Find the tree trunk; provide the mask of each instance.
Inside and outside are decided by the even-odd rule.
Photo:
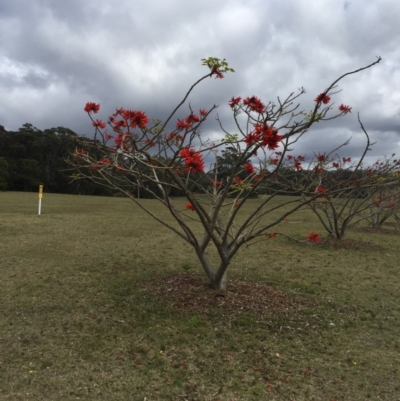
[[[200,250],[196,249],[197,256],[209,280],[211,288],[215,289],[219,292],[225,292],[227,287],[227,282],[228,272],[227,274],[228,267],[224,265],[224,270],[222,276],[218,279],[219,273],[223,267],[221,265],[217,272],[213,269],[211,264],[206,254]]]
[[[212,283],[213,288],[219,291],[220,292],[226,292],[227,288],[227,281],[228,275],[228,271],[227,268],[219,281],[215,280],[214,281],[213,285]]]

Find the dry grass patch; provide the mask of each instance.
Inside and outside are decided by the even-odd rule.
[[[338,249],[327,246],[302,246],[280,237],[241,250],[232,264],[227,296],[221,298],[207,288],[206,280],[189,246],[145,215],[127,199],[44,194],[41,219],[37,217],[37,194],[1,193],[0,224],[0,401],[92,400],[150,401],[167,400],[214,401],[353,400],[394,401],[399,399],[400,347],[399,267],[400,251],[400,236],[356,231],[349,232],[348,241],[376,244],[377,248],[367,247]],[[290,235],[302,239],[310,231],[322,232],[308,211],[301,211],[284,227]],[[145,201],[160,215],[169,218],[156,202]],[[258,200],[253,200],[245,207],[254,208]]]

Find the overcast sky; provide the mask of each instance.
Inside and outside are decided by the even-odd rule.
[[[145,111],[150,118],[165,118],[183,96],[192,83],[207,72],[200,59],[212,56],[226,59],[236,71],[221,80],[209,79],[196,89],[189,101],[194,108],[209,108],[214,104],[219,105],[218,114],[228,129],[233,125],[228,101],[233,96],[258,96],[266,103],[304,87],[307,93],[301,97],[301,107],[309,112],[314,103],[313,99],[338,77],[344,73],[372,63],[381,55],[382,61],[371,69],[346,78],[339,84],[342,91],[333,97],[336,107],[342,103],[352,106],[352,113],[337,120],[319,124],[302,138],[296,149],[297,153],[325,152],[351,137],[352,141],[343,154],[354,158],[361,153],[364,140],[356,118],[358,112],[375,145],[369,158],[400,152],[400,0],[196,0],[100,0],[87,2],[80,0],[0,0],[0,124],[9,130],[16,130],[27,122],[41,129],[64,126],[80,134],[93,134],[92,126],[83,109],[86,102],[91,101],[101,104],[100,118],[104,120],[118,107]],[[212,118],[203,134],[218,139],[218,126]],[[177,118],[189,114],[185,107],[178,113]]]

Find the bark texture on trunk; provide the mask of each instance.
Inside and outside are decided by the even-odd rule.
[[[228,265],[219,267],[218,271],[215,271],[212,266],[210,261],[205,253],[200,250],[196,250],[197,255],[200,262],[209,280],[211,288],[221,292],[225,292],[227,287],[228,269]],[[221,272],[221,268],[223,270],[223,274],[219,275],[216,273]]]

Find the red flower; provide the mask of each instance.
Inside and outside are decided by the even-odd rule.
[[[261,101],[260,99],[254,96],[250,97],[248,97],[243,100],[243,104],[247,106],[251,109],[249,110],[259,113],[263,113],[265,110],[265,106]]]
[[[250,145],[255,142],[259,142],[261,146],[266,147],[270,150],[274,150],[279,146],[279,142],[282,140],[283,136],[279,135],[277,130],[275,128],[271,127],[264,123],[260,123],[254,125],[255,130],[247,135],[246,136],[244,142]]]
[[[192,157],[196,154],[196,150],[192,148],[182,148],[180,152],[180,156],[184,158],[188,158]]]
[[[250,133],[245,136],[244,142],[248,145],[251,145],[258,141],[259,137],[257,133],[253,132]]]
[[[200,115],[204,117],[205,116],[209,113],[204,109],[200,109],[199,112]]]
[[[300,155],[298,156],[297,156],[296,160],[300,161],[304,161],[305,159],[305,157]]]
[[[185,162],[186,170],[191,173],[201,172],[204,171],[204,162],[203,162],[201,153],[195,151],[195,149],[191,148],[185,148],[180,151],[180,156],[184,158]]]
[[[94,127],[104,129],[106,127],[106,123],[102,121],[97,119],[98,120],[93,121],[92,123]]]
[[[352,107],[342,104],[339,107],[339,111],[340,111],[344,114],[346,114],[350,112],[351,112]]]
[[[386,209],[391,209],[395,207],[395,204],[393,203],[389,203],[386,207]]]
[[[343,159],[343,163],[350,162],[351,162],[351,158],[347,158],[343,157],[342,161]]]
[[[179,120],[179,118],[176,125],[179,130],[186,129],[188,129],[192,127],[192,124],[188,122],[185,120]]]
[[[118,132],[123,128],[127,127],[127,122],[124,120],[111,120],[112,122],[113,129]]]
[[[307,239],[315,243],[317,243],[321,241],[321,239],[318,234],[319,233],[313,232],[312,232],[307,235]]]
[[[328,104],[331,98],[325,93],[321,93],[316,97],[314,101],[318,103]]]
[[[335,162],[332,163],[333,167],[338,168],[339,168],[339,163]]]
[[[185,205],[186,208],[190,210],[195,211],[195,209],[193,205],[189,202],[188,201]]]
[[[270,158],[270,163],[276,165],[278,165],[279,161],[279,159],[277,158]]]
[[[254,173],[255,170],[254,169],[253,165],[250,163],[248,163],[244,165],[244,169],[250,174]]]
[[[232,109],[233,108],[240,103],[241,99],[241,97],[232,97],[230,101],[229,100],[229,105]]]
[[[189,124],[192,124],[196,122],[199,122],[200,120],[198,116],[194,114],[192,114],[190,115],[185,118],[185,122]]]
[[[315,191],[317,193],[323,193],[327,191],[327,190],[323,185],[322,187],[321,185],[317,187]]]
[[[289,160],[293,159],[293,156],[291,155],[287,155],[287,159]]]
[[[110,139],[114,138],[114,137],[106,132],[104,136],[105,140],[108,141]]]
[[[216,79],[218,78],[223,80],[224,76],[218,69],[218,67],[214,66],[212,69],[211,75],[216,74]]]
[[[315,172],[320,174],[321,173],[323,172],[323,168],[319,166],[316,166],[315,168]]]
[[[325,155],[319,155],[318,154],[317,159],[319,162],[324,162],[326,159]]]
[[[301,161],[295,160],[293,167],[297,170],[297,171],[302,170],[302,166],[300,162]]]
[[[149,119],[144,112],[138,111],[134,111],[130,113],[130,127],[133,128],[139,127],[141,129],[145,129],[150,120]]]
[[[199,156],[186,159],[185,162],[186,170],[191,173],[203,172],[205,166],[200,154],[198,154]]]
[[[93,112],[95,114],[99,111],[100,107],[100,104],[97,104],[92,102],[87,102],[84,108],[84,112],[85,111],[90,114],[91,113]]]
[[[239,178],[241,177],[235,176],[233,180],[235,183],[236,184],[241,184],[243,181],[243,179]]]

